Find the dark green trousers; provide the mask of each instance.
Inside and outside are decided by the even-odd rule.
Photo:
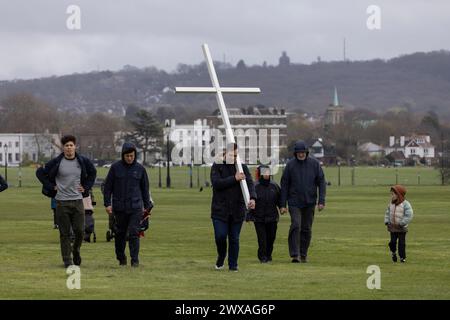
[[[84,218],[85,220],[83,201],[81,200],[75,200],[61,201],[57,200],[56,211],[56,219],[59,227],[60,237],[61,253],[64,264],[72,264],[72,254],[75,256],[80,254],[80,248],[83,240],[84,230]],[[75,237],[73,244],[71,244],[70,233],[71,227]]]

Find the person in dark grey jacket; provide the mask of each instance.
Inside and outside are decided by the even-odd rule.
[[[294,148],[294,158],[288,161],[284,170],[281,180],[281,214],[287,213],[286,202],[289,206],[289,211],[291,218],[291,224],[288,237],[290,255],[293,263],[303,262],[307,262],[307,255],[312,235],[312,227],[316,203],[320,212],[325,208],[326,183],[324,174],[319,161],[309,156],[308,149],[304,141],[296,141]],[[319,191],[319,196],[317,200],[317,188]]]
[[[255,209],[250,211],[246,219],[248,221],[253,221],[257,235],[258,241],[258,258],[261,263],[271,262],[272,260],[273,245],[276,237],[277,227],[279,219],[279,212],[281,196],[281,191],[279,186],[273,181],[271,179],[270,167],[261,164],[257,169],[256,176],[257,182],[255,185],[255,189],[257,196]]]
[[[120,265],[126,265],[127,261],[125,253],[126,241],[128,236],[129,247],[131,259],[131,267],[139,267],[139,252],[140,242],[139,237],[141,220],[144,218],[144,214],[149,214],[153,207],[150,195],[148,175],[144,167],[136,161],[136,147],[131,143],[125,142],[122,148],[122,159],[114,163],[111,167],[105,180],[103,192],[106,211],[109,215],[114,214],[116,222],[115,249],[116,257]]]
[[[8,185],[2,176],[0,174],[0,192],[1,192],[7,189],[8,187]]]
[[[223,269],[227,251],[227,237],[229,242],[228,247],[228,262],[229,270],[234,272],[238,271],[239,238],[241,229],[247,211],[240,186],[240,181],[245,179],[248,186],[250,196],[249,209],[254,209],[256,196],[251,175],[246,165],[242,164],[244,173],[238,173],[234,162],[238,152],[236,143],[229,145],[221,163],[215,162],[211,169],[211,179],[213,190],[213,194],[211,206],[211,216],[213,225],[218,256],[215,267],[217,271]]]

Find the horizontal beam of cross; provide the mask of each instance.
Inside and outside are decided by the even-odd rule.
[[[213,87],[175,87],[175,92],[178,93],[217,93],[217,91],[219,91],[223,93],[231,93],[252,94],[256,94],[261,93],[261,92],[260,88],[253,88],[231,87],[222,87],[218,89],[217,89]]]

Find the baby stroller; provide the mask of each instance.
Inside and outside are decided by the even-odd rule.
[[[95,200],[94,202],[94,197],[92,193],[90,193],[90,196],[86,198],[83,198],[83,202],[85,211],[85,224],[84,237],[84,241],[89,242],[91,242],[91,236],[93,236],[93,240],[94,244],[96,241],[95,224],[95,220],[93,216],[93,208],[96,204]]]

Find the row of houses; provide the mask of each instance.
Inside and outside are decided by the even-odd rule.
[[[406,165],[408,161],[415,163],[421,162],[427,165],[432,165],[436,157],[436,147],[431,143],[431,139],[429,135],[412,135],[410,136],[399,136],[401,137],[390,136],[388,143],[386,146],[379,145],[371,142],[367,142],[359,145],[358,150],[367,153],[370,157],[377,158],[385,158],[394,165]],[[309,142],[311,154],[324,163],[329,164],[335,164],[337,161],[335,152],[332,145],[327,145],[321,138],[310,141]]]

